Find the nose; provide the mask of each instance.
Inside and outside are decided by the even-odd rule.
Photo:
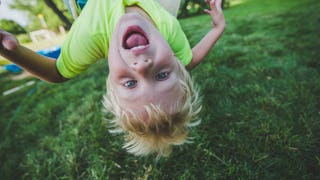
[[[135,71],[141,73],[146,72],[151,67],[153,63],[151,59],[146,59],[144,60],[139,60],[135,61],[131,64],[131,68]]]

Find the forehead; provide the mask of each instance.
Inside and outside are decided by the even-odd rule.
[[[146,121],[147,121],[149,117],[148,113],[146,109],[147,106],[153,105],[158,107],[165,112],[170,112],[174,110],[176,106],[177,102],[179,102],[181,98],[181,89],[179,85],[174,86],[174,87],[167,91],[161,92],[153,91],[155,92],[148,92],[141,94],[138,96],[134,98],[130,99],[123,99],[119,98],[120,104],[120,105],[125,111],[129,113],[137,116],[141,118]]]
[[[152,88],[144,89],[133,94],[118,95],[120,105],[122,108],[131,110],[135,111],[139,111],[145,107],[143,106],[147,106],[151,104],[165,108],[170,107],[177,102],[180,98],[182,93],[181,92],[181,86],[177,83],[175,83],[170,86],[166,86],[163,88]]]

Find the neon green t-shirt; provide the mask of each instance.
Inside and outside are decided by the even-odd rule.
[[[109,42],[113,31],[119,19],[125,12],[125,6],[139,5],[154,21],[160,33],[161,33],[168,43],[178,59],[185,65],[189,64],[192,58],[192,52],[188,41],[177,19],[169,13],[159,4],[153,0],[89,0],[70,30],[67,37],[62,46],[60,55],[57,61],[57,67],[59,72],[66,78],[72,78],[84,71],[92,64],[101,59],[107,58],[108,54]]]

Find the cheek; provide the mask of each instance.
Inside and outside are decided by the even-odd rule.
[[[117,38],[113,37],[110,42],[109,44],[108,51],[108,59],[110,60],[119,58],[120,55],[116,40],[116,39]]]
[[[109,74],[111,75],[118,74],[122,74],[128,71],[128,67],[124,60],[122,58],[118,50],[114,47],[113,47],[109,49],[108,60],[109,70]]]
[[[117,31],[116,29],[114,33],[113,33],[111,38],[110,41],[108,49],[108,61],[109,67],[112,66],[113,66],[118,62],[120,61],[121,57],[119,52],[119,48],[118,46],[119,42],[117,41],[119,41],[117,35],[118,37]]]
[[[157,58],[163,60],[163,61],[167,61],[172,59],[173,56],[174,58],[174,54],[172,50],[168,44],[164,43],[159,43],[158,45],[159,49],[158,47],[156,53]]]

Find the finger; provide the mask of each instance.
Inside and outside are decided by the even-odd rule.
[[[18,47],[18,44],[16,40],[9,36],[3,36],[2,41],[2,46],[6,49],[11,51]]]
[[[210,14],[210,10],[206,9],[203,11],[208,14]]]
[[[222,0],[215,0],[215,5],[216,9],[220,12],[222,11],[222,5],[221,7],[222,3]]]
[[[206,4],[207,2],[209,4],[211,9],[213,9],[215,6],[215,0],[206,0]]]
[[[216,0],[211,0],[210,3],[210,8],[213,10],[215,10],[215,4]]]

